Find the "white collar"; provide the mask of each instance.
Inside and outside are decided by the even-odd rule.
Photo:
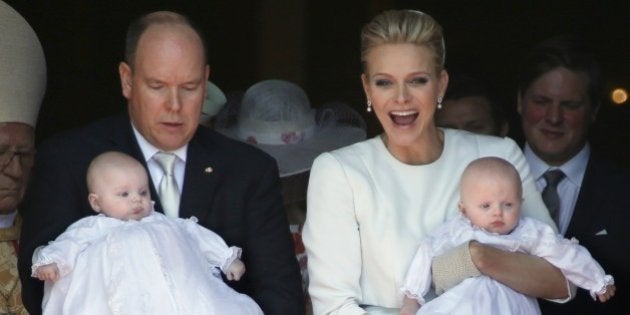
[[[162,151],[147,141],[141,133],[134,127],[133,122],[131,123],[133,131],[146,162],[147,162],[158,152]],[[187,155],[187,144],[175,150],[167,151],[176,155],[181,161],[185,162]]]
[[[11,213],[7,214],[0,214],[0,228],[5,228],[12,227],[15,221],[15,219],[17,215],[17,210],[16,210]]]
[[[582,149],[568,161],[558,167],[549,165],[534,153],[529,144],[525,144],[524,154],[529,164],[532,175],[536,180],[540,179],[545,172],[550,169],[558,169],[562,170],[568,180],[574,183],[575,185],[580,186],[584,175],[590,154],[590,146],[587,142]]]

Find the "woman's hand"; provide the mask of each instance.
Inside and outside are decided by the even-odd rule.
[[[565,299],[569,297],[567,282],[564,276],[560,270],[542,258],[518,252],[509,252],[501,250],[491,246],[487,246],[472,240],[469,244],[470,255],[473,262],[482,274],[486,275],[500,282],[521,293],[539,298],[550,299]]]

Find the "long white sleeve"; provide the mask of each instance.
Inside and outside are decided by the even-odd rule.
[[[197,223],[197,219],[193,217],[189,219],[178,219],[178,224],[182,224],[184,228],[197,246],[210,265],[218,267],[225,273],[232,262],[241,256],[241,249],[234,246],[228,247],[224,240],[219,235]]]
[[[38,248],[33,254],[32,276],[35,276],[36,269],[40,266],[52,263],[56,263],[59,269],[61,277],[65,276],[73,270],[76,259],[78,255],[95,241],[97,241],[112,228],[120,224],[119,220],[105,217],[101,215],[96,215],[81,219],[68,227],[62,234],[45,246]]]
[[[546,225],[528,218],[523,218],[524,224],[528,224],[534,227],[530,229],[536,231],[535,235],[529,234],[525,243],[525,250],[532,254],[543,258],[561,270],[567,279],[572,283],[581,288],[588,290],[594,299],[597,293],[603,293],[607,285],[613,284],[614,280],[611,275],[607,275],[599,263],[591,256],[589,251],[584,247],[580,245],[576,239],[567,239],[558,234]]]
[[[309,285],[309,293],[313,302],[314,314],[365,314],[364,310],[358,306],[358,302],[361,298],[360,276],[363,269],[361,252],[360,227],[357,223],[354,207],[353,194],[350,190],[352,186],[339,163],[332,155],[324,154],[316,160],[311,170],[308,189],[308,219],[303,231],[303,240],[307,245],[306,250],[308,259]]]

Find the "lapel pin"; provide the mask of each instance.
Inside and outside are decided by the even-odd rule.
[[[204,172],[208,174],[213,172],[213,168],[211,167],[206,167],[204,171]]]

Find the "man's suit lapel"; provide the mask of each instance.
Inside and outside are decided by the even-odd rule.
[[[146,168],[146,163],[137,141],[135,138],[128,113],[125,110],[125,113],[118,116],[117,119],[111,127],[110,125],[108,138],[110,149],[116,151],[120,151],[130,155],[142,163],[143,163]]]
[[[568,237],[578,236],[584,233],[597,233],[593,230],[598,228],[598,225],[603,225],[600,214],[596,213],[595,209],[601,209],[600,203],[604,200],[605,196],[601,194],[604,190],[598,185],[602,185],[602,176],[605,176],[598,167],[596,159],[591,155],[589,159],[576,204],[566,235]]]
[[[199,129],[195,136],[190,142],[188,148],[184,180],[180,203],[180,217],[187,218],[191,216],[195,216],[201,221],[205,221],[205,217],[208,216],[212,209],[212,205],[217,188],[221,172],[216,155],[212,146],[212,142],[207,139],[200,140],[201,137],[206,137]]]
[[[210,213],[214,195],[218,183],[217,179],[221,174],[220,168],[215,168],[220,162],[214,153],[214,148],[206,130],[202,130],[200,126],[195,135],[188,145],[187,159],[180,202],[180,217],[187,218],[195,215],[201,222]],[[137,159],[148,170],[146,161],[133,132],[128,114],[124,113],[110,130],[108,147],[112,150],[124,152]],[[156,188],[158,183],[154,183],[149,175],[149,183],[152,198],[155,202],[154,209],[159,212],[163,211]]]

